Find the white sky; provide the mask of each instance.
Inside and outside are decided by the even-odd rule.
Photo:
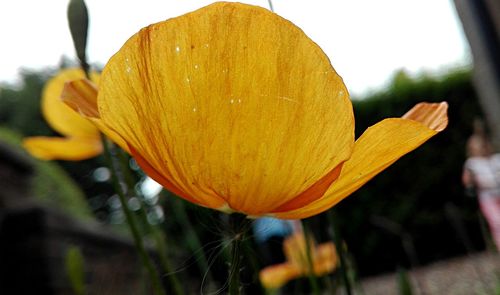
[[[273,0],[275,12],[291,21],[304,30],[308,36],[323,48],[337,71],[343,78],[351,94],[358,95],[380,88],[386,83],[395,70],[403,68],[414,75],[423,72],[442,73],[449,69],[470,65],[471,61],[469,49],[451,0]],[[75,56],[66,19],[67,0],[0,0],[0,81],[15,81],[19,68],[38,68],[46,66],[57,66],[63,54],[71,58]],[[90,15],[90,29],[87,49],[90,63],[103,65],[121,46],[129,37],[144,26],[194,10],[216,1],[198,0],[86,0]],[[268,7],[268,0],[241,2]]]

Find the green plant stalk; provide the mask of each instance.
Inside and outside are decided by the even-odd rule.
[[[173,290],[176,295],[183,295],[185,293],[179,280],[173,271],[173,269],[167,255],[167,245],[165,235],[162,235],[157,228],[150,224],[147,219],[147,215],[145,209],[145,204],[142,197],[138,197],[141,204],[139,215],[143,224],[145,225],[147,231],[153,235],[160,259],[160,263],[165,273],[168,274],[168,278]],[[134,190],[135,185],[133,177],[129,169],[128,160],[123,152],[120,149],[117,153],[120,164],[121,170],[123,174],[125,182],[128,188],[129,197],[132,197],[132,193]]]
[[[202,274],[204,274],[209,281],[213,281],[210,273],[209,268],[208,260],[203,249],[203,248],[194,228],[187,215],[184,200],[180,199],[176,199],[173,203],[174,210],[178,219],[181,224],[186,230],[186,237],[187,243],[190,249],[195,254],[196,258],[196,262]]]
[[[274,8],[273,5],[272,0],[268,0],[269,7],[272,12],[274,12]]]
[[[229,295],[240,295],[240,270],[241,258],[240,253],[241,239],[234,237],[236,238],[232,241],[231,250],[231,255],[230,259],[231,259],[230,265],[229,276]]]
[[[400,295],[412,295],[413,293],[413,288],[412,288],[410,279],[406,270],[402,268],[399,268],[397,272],[397,284],[399,292]]]
[[[248,263],[253,274],[253,277],[256,282],[256,283],[260,289],[260,294],[265,294],[266,290],[261,283],[259,277],[259,273],[261,268],[255,254],[255,251],[252,250],[251,243],[252,242],[247,239],[246,239],[242,241],[242,248],[244,256],[248,261]]]
[[[332,276],[328,276],[328,275],[324,277],[322,281],[328,292],[327,294],[337,294],[337,291],[332,281],[334,281],[333,280]]]
[[[144,208],[144,202],[141,201],[141,207],[138,214],[141,219],[142,223],[146,226],[146,230],[153,236],[158,253],[160,264],[168,279],[172,287],[173,292],[177,295],[181,295],[185,294],[181,284],[178,278],[173,271],[173,268],[167,255],[168,251],[165,234],[160,230],[155,227],[148,222],[146,212]]]
[[[171,264],[167,254],[167,245],[165,236],[164,232],[162,232],[155,228],[153,228],[153,235],[159,252],[160,262],[165,272],[172,287],[174,294],[181,295],[185,294],[181,284],[177,276],[173,271],[173,268]]]
[[[244,227],[245,221],[246,216],[236,213],[232,213],[234,214],[229,215],[229,231],[232,237],[230,237],[231,245],[230,261],[229,270],[229,291],[228,289],[230,295],[239,295],[241,288],[240,278],[241,262],[241,255],[240,251],[242,246],[242,241],[244,238],[246,231]]]
[[[121,187],[119,178],[120,176],[116,166],[108,144],[108,140],[103,137],[104,154],[112,173],[112,181],[120,201],[127,223],[132,234],[135,246],[138,253],[144,266],[147,270],[149,274],[154,292],[156,295],[164,295],[166,294],[160,281],[158,273],[151,259],[146,250],[135,219],[130,209],[129,209],[125,195]]]
[[[318,295],[320,294],[320,290],[317,278],[314,272],[314,268],[312,259],[311,250],[311,243],[310,245],[311,237],[310,232],[308,228],[303,220],[301,220],[302,222],[302,227],[304,232],[304,236],[306,245],[306,256],[308,267],[308,269],[307,276],[313,292],[313,294]]]
[[[340,235],[340,231],[335,221],[333,210],[328,210],[327,217],[331,227],[332,231],[333,238],[339,260],[339,268],[345,288],[347,295],[352,295],[352,290],[350,282],[348,277],[347,270],[347,266],[344,253],[344,249],[342,246],[342,240]]]

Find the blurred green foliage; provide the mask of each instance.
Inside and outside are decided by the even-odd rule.
[[[77,246],[72,246],[66,251],[65,262],[66,272],[69,279],[71,283],[72,288],[75,295],[83,295],[86,293],[85,288],[85,280],[84,259],[82,254],[80,250]]]
[[[93,177],[93,173],[96,168],[104,166],[102,157],[97,157],[93,159],[78,162],[56,161],[47,162],[41,161],[36,161],[38,169],[42,173],[37,173],[34,180],[35,195],[41,199],[50,199],[66,207],[74,203],[75,211],[80,205],[87,216],[90,211],[87,199],[91,200],[90,206],[99,219],[107,220],[109,207],[106,201],[113,192],[111,184],[105,181],[98,181]],[[41,70],[21,70],[19,80],[15,83],[0,83],[0,126],[3,126],[4,134],[11,133],[16,135],[8,137],[14,138],[14,143],[19,143],[22,137],[29,136],[60,136],[47,125],[41,113],[40,101],[45,82],[57,73],[58,68],[49,68]],[[72,62],[62,58],[61,67],[66,66]],[[46,178],[53,178],[49,182]],[[57,183],[60,178],[61,184]],[[81,201],[73,201],[77,199]]]
[[[53,162],[46,162],[33,159],[34,174],[31,183],[30,192],[31,196],[44,203],[57,207],[77,218],[89,219],[93,217],[85,197],[82,191],[72,178],[68,175],[66,171]],[[0,141],[11,145],[14,149],[23,151],[20,145],[22,137],[21,135],[7,128],[0,126]]]
[[[25,71],[21,71],[21,77],[19,83],[15,84],[0,84],[0,125],[6,126],[11,129],[23,135],[45,135],[54,134],[45,122],[41,114],[40,99],[42,90],[45,83],[52,71]]]

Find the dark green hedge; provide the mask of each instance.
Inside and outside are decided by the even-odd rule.
[[[433,261],[466,253],[466,238],[470,239],[474,250],[484,249],[484,242],[479,226],[476,200],[465,196],[461,181],[461,171],[465,156],[465,143],[471,132],[471,121],[481,114],[469,71],[452,73],[439,79],[428,77],[411,79],[402,72],[398,73],[387,90],[354,102],[357,137],[367,128],[384,118],[401,116],[415,104],[422,101],[436,102],[446,100],[449,104],[449,126],[445,131],[430,140],[415,151],[405,156],[358,191],[339,204],[334,210],[339,217],[342,232],[356,260],[360,273],[366,275],[387,271],[394,271],[398,265],[410,266],[410,259],[402,246],[401,233],[405,236],[408,242],[413,241],[416,255],[412,264],[424,264]],[[467,235],[465,239],[460,237],[456,225],[461,223]],[[451,217],[449,208],[458,208],[458,216]]]

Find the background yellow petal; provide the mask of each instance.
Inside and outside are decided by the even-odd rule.
[[[285,255],[287,261],[296,267],[304,273],[308,268],[307,247],[305,236],[303,232],[298,232],[286,238],[283,244],[283,251]],[[310,249],[314,249],[315,245],[315,241],[309,238],[309,243]]]
[[[269,289],[277,289],[285,285],[287,282],[300,276],[300,271],[296,267],[289,263],[280,264],[267,267],[260,271],[259,278],[264,288]]]
[[[83,137],[88,136],[98,136],[98,130],[94,125],[75,112],[61,101],[61,96],[65,82],[86,77],[81,69],[65,69],[60,72],[45,85],[42,96],[42,112],[47,122],[51,127],[62,135]]]
[[[318,245],[314,250],[313,257],[313,265],[314,273],[319,276],[329,273],[336,269],[338,262],[338,257],[336,252],[334,242],[329,242]]]
[[[446,127],[447,121],[447,104],[418,104],[415,110],[410,111],[409,119],[398,118],[386,119],[367,129],[356,142],[351,158],[346,161],[339,177],[326,192],[322,198],[300,209],[275,214],[275,217],[291,219],[304,218],[318,214],[332,207],[389,166],[402,156],[413,150]]]
[[[58,160],[77,161],[91,158],[99,155],[102,151],[102,145],[99,137],[95,138],[81,138],[75,137],[71,138],[53,137],[30,137],[23,140],[23,147],[34,157],[44,160]]]
[[[200,201],[219,197],[227,201],[231,209],[254,215],[265,213],[286,203],[312,186],[350,156],[354,140],[354,132],[352,108],[346,88],[321,49],[298,28],[288,21],[262,8],[236,3],[217,3],[189,14],[147,27],[129,39],[119,52],[110,60],[103,72],[98,98],[99,112],[104,123],[118,133],[156,170],[187,195]]]

